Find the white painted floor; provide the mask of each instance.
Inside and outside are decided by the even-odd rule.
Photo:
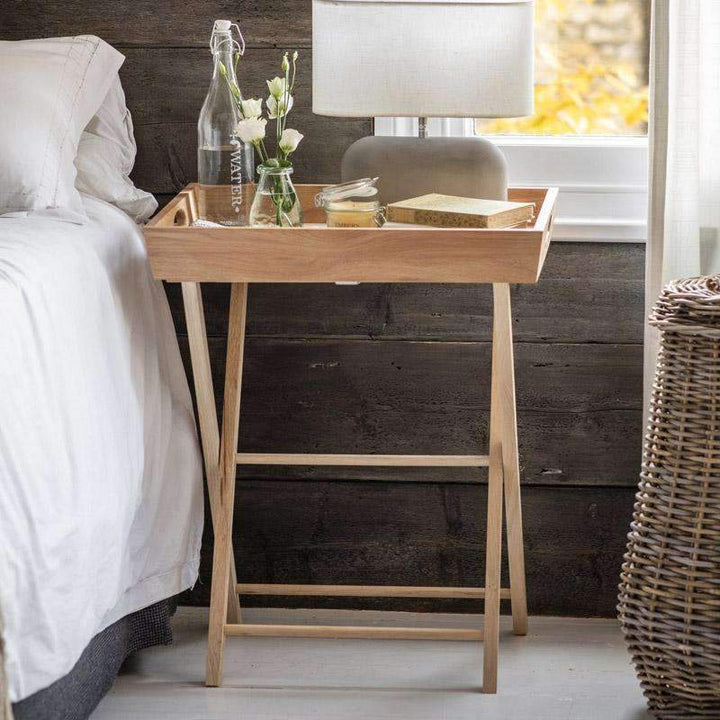
[[[503,618],[498,695],[480,694],[482,650],[480,644],[468,642],[227,638],[224,686],[208,690],[204,685],[207,610],[180,608],[174,621],[175,645],[147,650],[136,655],[93,715],[92,720],[581,720],[650,720],[616,622],[611,620],[549,618],[532,618],[528,637],[512,636],[507,618]],[[293,622],[315,624],[380,624],[448,626],[481,626],[480,616],[366,612],[250,609],[243,612],[247,622]]]

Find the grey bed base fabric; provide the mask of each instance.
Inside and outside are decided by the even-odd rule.
[[[4,654],[3,627],[3,621],[2,608],[0,608],[0,720],[12,720],[12,714],[8,697],[8,688],[7,679],[5,671]]]
[[[78,661],[68,674],[48,687],[13,705],[14,720],[86,720],[111,687],[124,660],[135,651],[155,645],[170,644],[172,640],[170,617],[175,608],[174,598],[158,603],[124,617],[95,636],[86,648]]]

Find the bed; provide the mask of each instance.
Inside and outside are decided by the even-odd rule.
[[[164,290],[149,272],[139,220],[155,206],[154,201],[129,183],[132,127],[117,78],[118,58],[96,38],[84,39],[69,51],[83,62],[80,84],[67,94],[76,110],[79,91],[93,81],[91,65],[104,51],[110,65],[97,70],[99,100],[80,117],[71,159],[77,192],[68,202],[27,201],[27,190],[9,199],[0,193],[0,610],[0,645],[5,683],[17,720],[74,720],[87,717],[107,689],[126,654],[143,646],[170,641],[168,600],[193,585],[197,578],[203,522],[202,469],[190,395]],[[116,143],[123,179],[109,184],[110,170],[102,164],[114,161],[100,106],[105,96],[105,112],[120,116],[123,138]],[[57,144],[63,153],[73,141],[69,129]],[[16,165],[0,166],[0,185],[5,189],[3,173],[14,172]],[[4,46],[21,43],[0,43],[0,64],[7,68]],[[66,57],[60,87],[69,88]],[[53,72],[44,59],[43,73]]]

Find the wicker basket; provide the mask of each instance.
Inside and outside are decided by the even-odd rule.
[[[660,330],[661,337],[640,481],[621,579],[618,612],[629,649],[651,711],[660,719],[720,718],[720,276],[678,281],[667,286],[655,306],[650,322]]]

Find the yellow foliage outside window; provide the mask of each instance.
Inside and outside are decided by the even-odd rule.
[[[535,115],[525,118],[478,121],[478,131],[484,134],[502,133],[552,135],[644,135],[647,131],[648,103],[647,72],[647,17],[649,0],[535,0],[536,16],[536,54]]]

